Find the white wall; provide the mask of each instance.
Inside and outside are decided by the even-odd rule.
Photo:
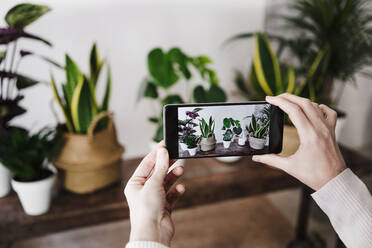
[[[222,43],[227,38],[239,32],[256,30],[263,27],[264,7],[266,1],[246,0],[206,0],[202,1],[178,0],[169,1],[153,0],[108,0],[104,1],[94,0],[66,0],[38,1],[33,3],[47,3],[53,10],[37,22],[28,27],[28,31],[41,35],[53,42],[54,48],[49,48],[33,41],[22,41],[19,45],[51,57],[58,61],[63,62],[64,53],[68,52],[86,72],[88,68],[88,56],[90,47],[93,41],[97,41],[102,55],[106,56],[109,60],[112,68],[113,78],[113,89],[111,103],[112,109],[115,113],[116,121],[120,142],[126,146],[127,150],[125,156],[132,157],[144,154],[148,151],[148,142],[153,134],[154,128],[147,120],[147,116],[152,113],[151,103],[146,101],[136,104],[136,97],[139,83],[146,73],[146,56],[148,51],[155,46],[167,47],[178,46],[191,55],[208,54],[215,62],[215,66],[220,77],[222,86],[231,93],[235,88],[232,82],[234,69],[247,69],[249,62],[246,56],[251,56],[252,46],[244,42],[231,45],[224,49],[220,48]],[[34,130],[47,124],[52,125],[56,123],[49,106],[49,102],[52,98],[51,90],[43,84],[28,90],[23,105],[29,110],[26,114],[14,121]],[[38,60],[29,58],[20,67],[20,72],[41,79],[48,80],[51,69],[61,84],[65,76],[59,71]],[[2,0],[0,14],[3,17],[8,9],[15,4],[22,1],[15,0]]]

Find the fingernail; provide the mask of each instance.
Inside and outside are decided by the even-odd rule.
[[[252,158],[253,161],[258,162],[259,160],[259,159],[255,154]]]
[[[270,100],[274,97],[270,96],[267,96],[266,95],[265,100]]]

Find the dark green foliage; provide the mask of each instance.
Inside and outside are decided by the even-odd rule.
[[[234,134],[233,133],[231,130],[232,129],[227,129],[223,135],[223,140],[226,141],[231,141],[233,137]]]
[[[207,124],[207,121],[203,118],[201,119],[199,125],[201,133],[201,136],[204,138],[208,138],[214,135],[215,122],[212,117],[211,115]]]
[[[250,124],[248,128],[248,132],[252,133],[253,137],[261,139],[266,137],[268,133],[268,132],[270,121],[264,122],[259,122],[255,116],[256,115],[252,115],[251,123]]]
[[[232,118],[224,118],[223,121],[223,125],[222,130],[225,130],[224,138],[225,136],[225,135],[229,130],[229,134],[225,137],[229,137],[230,131],[234,134],[238,136],[242,133],[242,129],[239,120],[235,120]],[[232,138],[231,136],[231,138],[230,141]]]
[[[19,104],[23,97],[20,92],[26,88],[36,85],[39,81],[18,73],[18,66],[24,57],[32,55],[36,56],[54,65],[59,65],[50,59],[40,55],[34,54],[33,52],[20,49],[16,46],[18,39],[23,38],[29,39],[41,42],[49,46],[52,46],[50,42],[33,34],[28,33],[24,29],[26,26],[33,22],[46,13],[50,11],[49,7],[41,5],[25,3],[17,5],[10,9],[5,16],[5,21],[8,26],[0,28],[0,44],[7,45],[5,51],[0,52],[0,65],[1,69],[0,74],[0,134],[4,134],[9,127],[8,124],[12,119],[26,112]]]
[[[52,161],[52,160],[59,150],[60,146],[60,137],[55,132],[55,131],[44,129],[33,135],[29,134],[28,131],[20,128],[12,127],[7,134],[0,134],[0,162],[12,172],[16,180],[23,181],[35,181],[43,179],[46,176],[50,174],[45,166],[46,163]]]
[[[185,137],[183,141],[184,141],[184,142],[187,146],[187,148],[193,148],[197,147],[197,146],[199,139],[197,136],[193,135],[189,135]]]

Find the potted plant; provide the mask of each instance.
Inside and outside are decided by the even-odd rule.
[[[264,122],[260,121],[257,121],[257,118],[253,114],[252,117],[251,122],[247,128],[247,130],[249,134],[249,144],[251,148],[258,150],[263,149],[265,145],[267,140],[266,139],[268,132],[270,122],[268,121]]]
[[[0,135],[5,136],[10,135],[11,126],[9,124],[11,120],[25,113],[27,111],[19,104],[24,97],[21,93],[26,88],[36,85],[39,81],[22,74],[18,72],[19,67],[24,58],[34,55],[58,66],[58,64],[42,55],[37,55],[30,51],[22,49],[18,45],[19,38],[29,39],[51,46],[50,42],[40,37],[25,30],[26,27],[37,20],[46,13],[50,11],[49,7],[42,5],[23,3],[15,6],[8,11],[5,16],[5,22],[8,26],[0,28],[0,45],[5,45],[5,50],[0,52]],[[10,190],[10,184],[11,176],[9,170],[0,164],[0,197],[5,196]]]
[[[52,88],[55,98],[63,113],[66,122],[57,129],[62,133],[64,143],[60,152],[54,162],[56,166],[64,171],[65,175],[63,184],[66,189],[72,192],[82,194],[92,192],[116,182],[120,179],[120,161],[124,148],[118,143],[112,115],[109,111],[109,103],[111,88],[111,75],[109,66],[107,66],[107,72],[106,85],[103,99],[99,102],[96,96],[96,88],[100,73],[105,63],[99,56],[96,44],[93,44],[90,54],[90,74],[83,74],[80,69],[72,59],[67,54],[65,63],[66,79],[66,83],[62,85],[62,91],[58,89],[52,75],[51,80]]]
[[[207,121],[203,118],[199,120],[199,125],[201,134],[200,141],[200,150],[203,151],[210,151],[215,149],[216,144],[216,140],[214,132],[215,125],[215,121],[213,119],[211,115],[207,124]]]
[[[197,151],[197,146],[200,138],[195,135],[189,135],[185,137],[184,141],[187,147],[187,151],[189,152],[190,156],[195,156],[195,155]]]
[[[0,135],[0,161],[13,173],[12,186],[17,193],[25,212],[30,215],[39,215],[47,212],[50,206],[52,192],[52,188],[56,180],[56,170],[51,166],[50,162],[58,151],[60,144],[59,138],[54,131],[44,129],[33,135],[29,134],[27,130],[13,127],[7,136]]]
[[[229,148],[232,140],[234,136],[234,133],[232,129],[235,124],[235,121],[231,118],[224,118],[223,121],[223,125],[222,130],[224,130],[223,137],[223,144],[224,148]]]
[[[195,127],[199,125],[195,123],[196,118],[199,116],[198,112],[203,109],[201,108],[196,108],[191,111],[186,111],[186,116],[189,117],[184,120],[179,120],[178,123],[178,128],[179,142],[182,150],[187,150],[187,146],[185,138],[189,136],[194,134],[196,132]]]

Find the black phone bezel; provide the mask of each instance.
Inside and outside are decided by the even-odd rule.
[[[179,107],[220,106],[243,105],[269,104],[268,102],[262,101],[251,101],[249,102],[221,103],[210,103],[188,104],[169,104],[164,106],[163,111],[164,137],[165,145],[168,150],[170,158],[173,159],[202,158],[217,157],[227,157],[233,155],[216,155],[185,157],[179,157],[178,132],[178,109]],[[274,153],[279,153],[282,151],[284,118],[284,113],[278,106],[271,105],[271,117],[269,133],[269,152],[257,152],[257,154]],[[241,155],[244,156],[253,156],[251,155]]]

